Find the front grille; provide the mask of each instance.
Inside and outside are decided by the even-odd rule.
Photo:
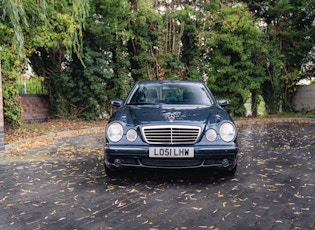
[[[166,126],[151,126],[143,127],[142,129],[142,133],[144,138],[147,143],[152,144],[166,144],[170,145],[181,144],[192,144],[196,143],[200,134],[201,128],[197,126],[185,126],[173,125],[170,125]]]

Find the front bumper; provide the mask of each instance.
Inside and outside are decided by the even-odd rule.
[[[105,145],[105,156],[104,158],[105,164],[108,168],[113,170],[117,169],[130,168],[141,168],[164,169],[182,169],[205,168],[221,168],[231,170],[236,166],[237,160],[237,156],[238,150],[237,145],[221,146],[197,146],[184,146],[187,147],[194,147],[194,158],[149,158],[149,147],[145,146],[111,146]]]

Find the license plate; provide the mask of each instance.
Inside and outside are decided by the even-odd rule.
[[[190,148],[174,147],[166,148],[168,147],[152,147],[150,148],[149,149],[149,157],[154,158],[193,158],[194,156],[194,148]]]

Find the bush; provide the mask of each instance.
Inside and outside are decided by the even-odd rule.
[[[19,96],[17,88],[17,79],[19,68],[19,64],[20,64],[17,60],[17,56],[6,47],[4,45],[1,54],[2,61],[1,59],[2,85],[3,104],[4,116],[4,121],[6,125],[13,126],[20,125],[22,118],[22,113]]]
[[[84,56],[84,64],[87,66],[83,66],[82,62],[74,55],[73,59],[67,63],[65,63],[65,67],[61,73],[53,73],[48,82],[52,113],[57,117],[64,118],[82,118],[86,120],[94,120],[98,119],[104,110],[107,99],[107,93],[105,89],[106,84],[104,70],[101,64],[105,60],[101,58],[102,52],[94,52],[90,50],[87,50]]]

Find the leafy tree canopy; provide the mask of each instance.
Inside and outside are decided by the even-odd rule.
[[[262,82],[264,81],[264,69],[266,65],[266,58],[264,58],[267,52],[266,48],[263,42],[264,35],[253,19],[252,15],[248,12],[245,4],[236,3],[232,5],[216,7],[215,11],[211,10],[208,12],[205,30],[201,36],[205,38],[204,47],[209,50],[205,59],[205,63],[208,67],[206,71],[209,85],[216,95],[227,97],[232,101],[232,112],[236,115],[241,116],[245,114],[244,101],[250,91],[258,91]]]
[[[264,97],[268,113],[277,113],[282,109],[288,111],[292,109],[291,102],[297,83],[301,78],[315,75],[311,63],[314,59],[315,29],[314,31],[315,0],[305,1],[282,0],[268,1],[245,0],[241,1],[209,1],[197,0],[193,1],[141,0],[63,0],[59,1],[49,0],[34,1],[30,0],[4,0],[0,7],[0,40],[3,47],[4,85],[5,92],[14,92],[14,80],[22,71],[27,57],[37,75],[44,76],[52,103],[54,115],[68,117],[81,116],[87,119],[95,119],[109,109],[109,101],[115,97],[124,98],[135,82],[144,79],[195,79],[205,81],[217,97],[231,100],[230,112],[234,115],[245,115],[244,101],[251,95],[254,108],[260,94]],[[5,96],[6,107],[10,108],[11,102],[16,101],[17,93]],[[11,119],[18,119],[19,109],[6,113],[11,115]]]

